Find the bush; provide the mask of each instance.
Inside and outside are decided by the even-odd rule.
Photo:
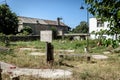
[[[118,47],[119,43],[117,40],[109,39],[105,40],[105,38],[102,42],[105,47],[111,46],[110,45],[114,48]]]
[[[53,27],[51,28],[52,32],[53,39],[57,39],[57,35],[58,33],[56,28]]]
[[[28,35],[32,33],[32,28],[28,26],[25,26],[21,31],[21,32],[16,35]]]
[[[0,33],[0,42],[1,46],[8,46],[9,44],[9,36],[3,35],[5,34]]]

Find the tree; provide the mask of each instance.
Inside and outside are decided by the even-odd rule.
[[[80,22],[80,24],[78,26],[77,25],[75,29],[73,29],[73,32],[78,33],[87,33],[88,31],[88,26],[87,22],[84,21]]]
[[[55,39],[57,38],[57,33],[58,33],[56,28],[53,26],[53,28],[52,26],[50,30],[52,30],[52,34],[54,40]]]
[[[85,2],[88,6],[88,8],[89,12],[95,16],[95,17],[100,18],[101,18],[102,21],[109,21],[110,23],[109,28],[110,26],[110,31],[108,31],[112,33],[113,31],[116,35],[119,34],[120,34],[120,0],[85,0]]]
[[[3,4],[1,5],[0,6],[0,33],[6,34],[7,35],[12,34],[16,34],[18,30],[18,20],[17,15],[10,10],[8,5]]]

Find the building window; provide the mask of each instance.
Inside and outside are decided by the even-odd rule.
[[[98,36],[98,39],[102,39],[100,38],[105,39],[106,39],[106,36]]]
[[[104,23],[99,19],[98,21],[97,19],[97,27],[104,27]]]

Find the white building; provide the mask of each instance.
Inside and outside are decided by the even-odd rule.
[[[95,34],[91,34],[93,31],[98,32],[98,31],[107,29],[108,31],[109,27],[108,29],[109,22],[103,22],[99,19],[94,18],[90,18],[89,21],[89,28],[90,38],[92,39],[96,39],[100,36],[98,35],[96,36]],[[115,39],[115,36],[113,36],[103,35],[103,37],[107,39],[110,38]]]

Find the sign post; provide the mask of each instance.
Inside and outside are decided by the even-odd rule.
[[[54,48],[52,44],[51,45],[52,39],[52,31],[50,30],[46,30],[44,31],[40,31],[40,40],[44,42],[46,42],[46,59],[47,63],[52,64],[53,64],[54,59],[53,55],[54,57],[53,52]]]

